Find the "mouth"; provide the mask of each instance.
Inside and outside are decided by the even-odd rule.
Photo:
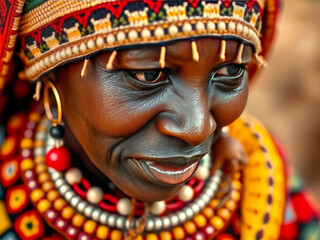
[[[180,184],[188,180],[194,173],[197,168],[198,164],[203,156],[196,156],[198,157],[186,158],[177,158],[155,159],[130,159],[134,162],[141,168],[146,175],[159,182],[165,184],[171,185],[175,185]]]

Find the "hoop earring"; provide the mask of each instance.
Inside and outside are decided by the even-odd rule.
[[[65,131],[63,125],[60,124],[62,120],[62,105],[60,97],[57,89],[51,80],[46,80],[43,94],[44,98],[44,106],[47,117],[51,122],[52,124],[49,131],[50,136],[54,139],[54,146],[46,155],[46,162],[48,166],[53,168],[58,171],[65,171],[70,165],[71,161],[71,157],[70,153],[67,148],[63,147],[63,139]],[[55,118],[51,110],[49,96],[50,90],[52,90],[57,106],[57,117]]]

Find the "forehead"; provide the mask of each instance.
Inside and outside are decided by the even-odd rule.
[[[147,45],[138,48],[126,49],[117,51],[117,56],[112,65],[116,68],[130,68],[133,64],[138,68],[150,67],[159,68],[159,62],[161,47],[164,45]],[[188,39],[189,40],[181,40],[169,43],[165,45],[166,49],[166,62],[169,63],[183,64],[184,62],[192,60],[193,51],[191,46],[192,40]],[[221,48],[221,39],[213,38],[201,38],[196,40],[197,50],[201,58],[216,60],[219,60]],[[226,56],[227,60],[232,61],[238,54],[240,42],[236,40],[226,40]],[[248,44],[245,44],[242,57],[244,64],[249,63],[252,55],[252,46]],[[110,52],[106,52],[101,54],[97,55],[96,59],[103,64],[107,62],[110,56]]]

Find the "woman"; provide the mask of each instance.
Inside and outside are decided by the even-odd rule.
[[[2,7],[5,16],[1,65],[4,83],[14,78],[12,67],[13,43],[17,35],[15,51],[23,64],[14,71],[21,80],[37,81],[34,99],[43,99],[44,105],[32,102],[28,112],[17,113],[9,118],[9,113],[12,109],[9,99],[4,112],[4,119],[10,118],[6,124],[6,136],[1,149],[1,183],[3,187],[2,218],[5,223],[0,231],[4,239],[207,239],[293,239],[299,236],[286,232],[280,234],[281,227],[286,228],[283,215],[286,201],[285,166],[277,148],[268,132],[253,117],[242,115],[248,95],[248,75],[252,76],[257,68],[265,65],[264,58],[272,39],[278,8],[278,1],[75,1],[8,1]],[[306,222],[314,221],[316,212],[310,210]],[[300,222],[294,222],[294,227],[301,227]],[[54,103],[58,108],[52,111]]]

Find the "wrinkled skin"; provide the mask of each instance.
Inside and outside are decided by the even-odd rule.
[[[83,65],[82,61],[69,64],[55,73],[56,77],[55,83],[62,98],[63,115],[67,130],[67,143],[88,165],[93,164],[97,170],[96,177],[107,177],[126,194],[143,201],[158,201],[174,196],[195,168],[193,168],[188,176],[173,178],[169,181],[155,177],[143,167],[148,160],[164,170],[180,169],[197,163],[211,148],[219,137],[221,128],[231,123],[239,117],[245,106],[248,93],[248,78],[244,66],[235,65],[239,43],[235,40],[227,40],[226,62],[222,63],[220,59],[220,39],[204,38],[196,40],[200,57],[199,63],[192,59],[191,41],[179,41],[167,45],[166,67],[161,74],[159,65],[160,47],[151,46],[119,51],[113,65],[113,72],[105,69],[111,52],[106,52],[91,58],[84,78],[79,77]],[[250,62],[252,53],[251,46],[245,46],[243,56],[244,64]],[[148,70],[147,74],[141,70]]]

